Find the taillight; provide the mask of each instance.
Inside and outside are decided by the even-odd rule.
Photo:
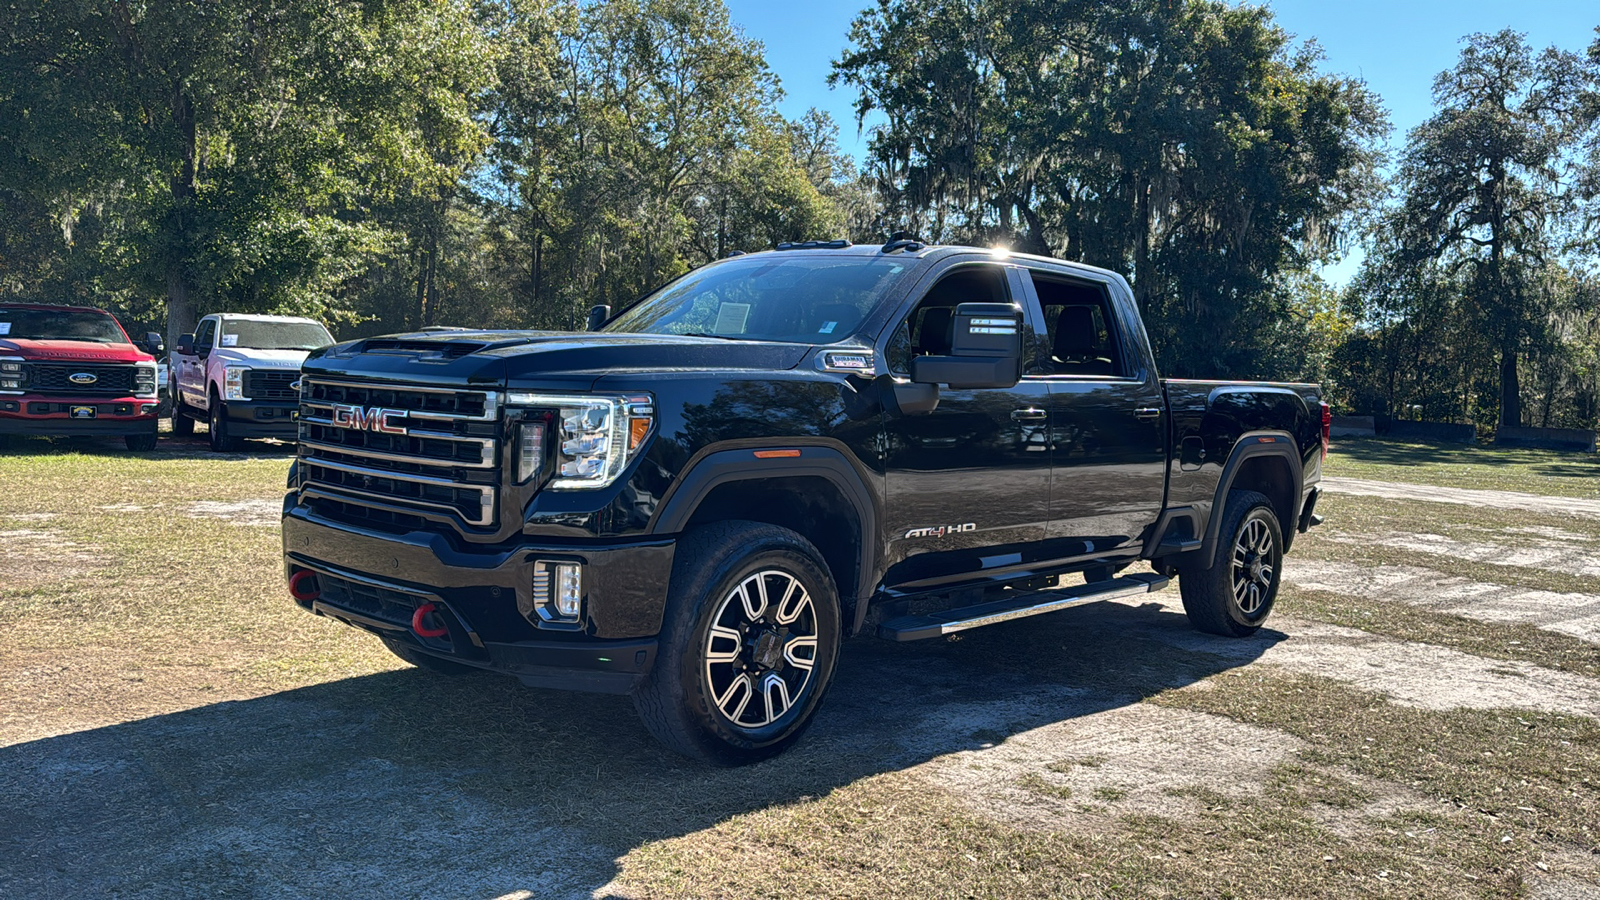
[[[1320,402],[1321,410],[1321,437],[1322,457],[1325,461],[1328,452],[1330,441],[1332,417],[1330,405],[1325,402]]]

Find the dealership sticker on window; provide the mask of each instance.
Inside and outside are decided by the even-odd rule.
[[[220,345],[224,347],[233,347],[237,346],[239,338],[238,334],[226,334],[221,336],[220,341]]]
[[[818,333],[823,334],[832,334],[838,323],[834,321],[828,321],[823,324],[822,327],[818,329]]]
[[[738,334],[744,334],[751,304],[731,303],[723,303],[720,307],[716,321],[712,332],[719,335]]]
[[[11,323],[7,322],[0,322],[0,335],[5,335],[9,334],[11,327]]]

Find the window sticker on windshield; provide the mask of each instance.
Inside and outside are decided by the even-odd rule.
[[[818,333],[823,334],[832,334],[838,323],[835,321],[827,321],[818,329]]]
[[[744,334],[751,304],[733,303],[723,303],[719,309],[718,316],[713,329],[713,333],[721,335],[726,334]]]
[[[223,334],[220,339],[220,345],[224,347],[233,347],[237,346],[239,338],[238,334]]]
[[[0,322],[0,335],[5,335],[9,334],[11,327],[11,323],[7,322]]]

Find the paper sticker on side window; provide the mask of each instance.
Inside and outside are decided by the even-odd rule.
[[[750,309],[750,304],[732,303],[724,303],[720,306],[717,319],[712,332],[719,335],[744,334]]]

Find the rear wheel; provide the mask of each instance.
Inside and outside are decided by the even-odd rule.
[[[237,440],[228,433],[228,418],[225,404],[217,395],[211,394],[209,405],[208,440],[211,451],[226,452],[236,449]]]
[[[387,638],[381,638],[384,644],[394,655],[413,666],[439,674],[454,676],[478,674],[483,671],[475,667],[440,658],[416,649],[403,641]]]
[[[719,766],[743,765],[776,755],[794,743],[813,719],[833,674],[841,633],[838,595],[823,558],[809,541],[789,529],[751,522],[726,522],[694,530],[680,544],[671,577],[667,610],[656,664],[633,695],[636,708],[650,733],[672,750]]]
[[[1230,491],[1219,535],[1219,542],[1213,563],[1208,569],[1192,568],[1180,571],[1180,589],[1186,613],[1192,624],[1201,631],[1227,636],[1247,636],[1256,632],[1270,615],[1280,583],[1283,548],[1282,530],[1270,500],[1256,491]]]
[[[186,437],[193,435],[195,419],[199,412],[185,404],[179,396],[174,401],[174,406],[171,416],[171,424],[172,432],[175,436]]]

